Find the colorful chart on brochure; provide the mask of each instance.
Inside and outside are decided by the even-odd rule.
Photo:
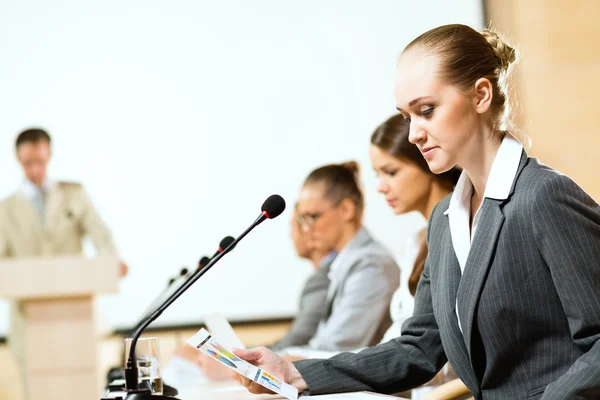
[[[261,369],[245,361],[234,355],[231,351],[220,344],[209,332],[203,328],[188,340],[187,343],[197,348],[203,353],[208,355],[234,371],[256,382],[266,388],[291,400],[296,400],[298,397],[298,390],[294,387],[284,382],[280,379]]]

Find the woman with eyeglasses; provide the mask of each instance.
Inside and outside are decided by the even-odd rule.
[[[311,240],[316,248],[332,249],[338,253],[330,267],[330,284],[322,318],[315,334],[306,347],[310,349],[333,351],[349,350],[378,343],[391,323],[388,307],[399,282],[399,269],[390,253],[377,242],[363,226],[364,197],[359,182],[359,166],[355,161],[346,163],[326,165],[315,170],[307,177],[302,187],[297,206],[297,216],[301,229]]]

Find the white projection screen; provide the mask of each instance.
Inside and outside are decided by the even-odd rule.
[[[204,313],[221,312],[234,321],[293,317],[303,282],[312,270],[310,264],[296,257],[289,236],[289,217],[304,177],[318,165],[354,159],[361,163],[366,202],[366,227],[402,261],[405,239],[425,223],[418,215],[394,216],[376,190],[376,179],[368,160],[369,136],[377,125],[395,112],[393,90],[396,59],[403,47],[421,32],[441,24],[464,23],[482,30],[484,21],[481,0],[434,0],[427,2],[392,0],[295,1],[277,0],[80,1],[0,0],[0,111],[0,197],[5,197],[19,188],[24,178],[14,154],[14,140],[21,129],[41,125],[53,136],[52,178],[82,182],[114,235],[122,257],[130,266],[130,274],[120,283],[120,294],[101,296],[98,303],[103,321],[112,329],[129,327],[182,266],[193,267],[201,256],[212,254],[223,236],[240,234],[258,215],[264,198],[275,192],[286,198],[289,207],[280,218],[264,223],[160,317],[154,326],[188,325],[201,322]],[[6,336],[9,326],[7,303],[0,306],[0,336]],[[93,246],[86,245],[86,254],[94,256]]]

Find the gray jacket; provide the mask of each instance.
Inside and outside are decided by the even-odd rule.
[[[328,360],[307,360],[295,362],[313,394],[365,390],[392,393],[413,388],[431,379],[448,360],[476,399],[600,399],[600,241],[600,206],[570,179],[529,158],[524,151],[509,198],[502,201],[486,198],[480,211],[481,217],[462,278],[451,240],[448,217],[442,213],[448,208],[449,196],[433,210],[428,229],[429,254],[416,296],[414,316],[404,323],[401,337],[355,354],[345,353]],[[459,313],[464,334],[460,332],[455,309],[457,294]]]
[[[393,294],[399,285],[399,268],[391,255],[383,246],[376,242],[365,228],[361,228],[354,237],[337,256],[331,266],[330,277],[335,276],[329,287],[323,315],[316,333],[307,346],[311,349],[329,351],[344,351],[372,345],[378,343],[391,323],[389,312],[389,305]]]
[[[328,275],[331,264],[336,254],[331,252],[324,260],[317,270],[307,280],[301,293],[298,312],[287,334],[281,339],[268,347],[274,351],[279,351],[292,346],[301,346],[306,345],[316,332],[323,313],[327,297],[327,293],[330,282]]]

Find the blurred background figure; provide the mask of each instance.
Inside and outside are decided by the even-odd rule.
[[[99,255],[109,255],[118,254],[110,231],[103,222],[81,184],[72,182],[54,181],[48,176],[48,167],[52,153],[50,135],[41,128],[26,129],[18,135],[15,145],[16,155],[25,175],[25,180],[18,190],[0,203],[0,258],[13,258],[35,256],[50,256],[82,254],[82,239],[89,236]],[[12,303],[10,343],[23,375],[25,368],[25,357],[22,340],[23,333],[20,318],[18,304]],[[121,276],[126,276],[128,269],[127,264],[121,262]]]
[[[363,225],[364,197],[360,185],[358,163],[352,161],[341,164],[331,164],[316,169],[307,177],[300,192],[297,209],[297,218],[303,233],[308,235],[315,248],[324,251],[332,249],[338,253],[331,265],[329,273],[330,284],[324,310],[316,332],[310,341],[303,347],[307,349],[336,351],[345,350],[377,343],[391,324],[391,320],[388,309],[392,295],[398,286],[399,269],[390,253],[378,242],[374,239]]]
[[[408,141],[410,124],[400,115],[395,115],[384,122],[372,133],[369,153],[371,162],[379,181],[377,189],[384,196],[389,207],[398,215],[417,211],[428,221],[434,206],[453,191],[461,172],[457,167],[440,175],[432,173],[418,148]],[[400,264],[406,269],[411,268],[410,272],[403,275],[399,288],[394,294],[390,308],[393,323],[380,343],[383,343],[400,336],[402,325],[406,319],[412,316],[414,307],[414,299],[419,281],[423,272],[428,250],[426,240],[426,227],[407,239],[404,262]],[[411,399],[421,399],[438,385],[457,378],[450,365],[446,365],[430,383],[411,391]]]

